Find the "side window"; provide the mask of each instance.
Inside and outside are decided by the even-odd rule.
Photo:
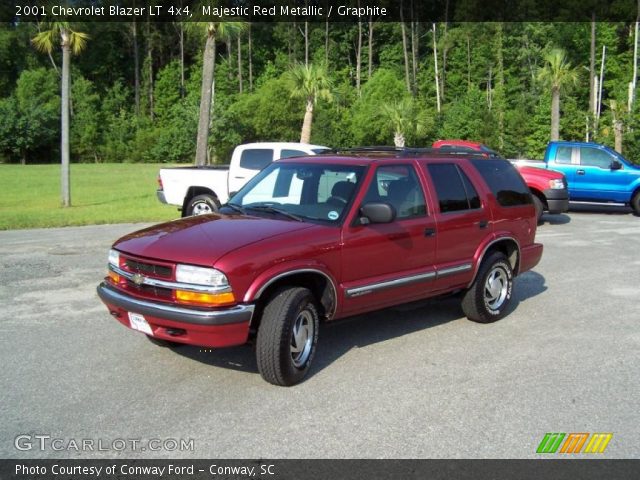
[[[556,152],[556,157],[555,162],[562,164],[571,164],[572,151],[572,147],[566,146],[558,146]]]
[[[308,155],[305,151],[287,149],[283,149],[280,154],[280,158],[286,158],[302,156],[306,156]]]
[[[481,175],[493,193],[500,205],[506,207],[524,205],[532,203],[531,193],[518,172],[508,161],[499,159],[472,159],[471,162],[476,169]]]
[[[475,188],[464,172],[460,170],[458,166],[454,164],[428,164],[427,169],[435,187],[438,198],[441,213],[445,213],[471,209],[480,208],[480,198]]]
[[[580,164],[586,166],[593,166],[605,169],[609,169],[613,158],[608,152],[596,148],[584,147],[580,147]]]
[[[240,167],[243,168],[253,170],[261,170],[273,162],[273,149],[248,149],[241,152]]]
[[[391,204],[395,209],[397,213],[397,219],[404,219],[426,215],[426,204],[424,195],[415,171],[413,167],[409,165],[386,165],[378,168],[366,194],[364,202],[385,202]]]

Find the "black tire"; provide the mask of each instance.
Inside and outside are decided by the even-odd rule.
[[[315,299],[309,289],[298,287],[281,289],[271,297],[262,314],[261,323],[257,334],[256,347],[256,356],[258,369],[263,379],[272,384],[280,386],[290,386],[301,382],[307,374],[315,353],[318,335],[319,323],[319,317]]]
[[[501,318],[505,315],[511,300],[513,287],[513,271],[510,264],[505,255],[499,252],[492,252],[483,261],[474,282],[466,292],[462,300],[462,309],[467,318],[473,321],[481,323],[491,323]]]
[[[640,191],[637,191],[633,197],[632,196],[631,204],[630,204],[636,216],[640,216]]]
[[[167,340],[161,339],[147,335],[147,339],[152,343],[157,346],[165,348],[177,347],[178,346],[182,344],[175,342],[174,342]]]
[[[214,213],[218,211],[218,206],[216,201],[214,197],[208,194],[202,194],[194,197],[188,202],[186,210],[186,216],[200,215],[205,214]]]
[[[534,205],[536,213],[537,223],[540,224],[542,223],[542,217],[544,210],[544,205],[543,203],[537,195],[532,195]]]

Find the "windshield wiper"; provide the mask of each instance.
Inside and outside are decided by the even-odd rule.
[[[240,214],[245,214],[245,210],[239,205],[232,203],[228,203],[230,202],[223,204],[223,207],[228,207],[237,212],[242,213]]]
[[[301,217],[286,211],[272,206],[266,205],[257,205],[253,206],[247,206],[248,209],[256,210],[280,214],[297,221],[301,222],[305,221]]]

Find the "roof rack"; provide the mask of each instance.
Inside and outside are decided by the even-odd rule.
[[[423,155],[452,156],[470,156],[487,158],[487,153],[478,151],[472,151],[462,148],[446,148],[448,149],[432,148],[400,147],[390,146],[364,146],[361,147],[335,148],[322,153],[327,154],[340,154],[349,155],[368,154],[392,156],[399,158],[414,157]]]

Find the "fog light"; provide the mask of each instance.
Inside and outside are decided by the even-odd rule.
[[[180,290],[176,290],[175,293],[176,300],[182,303],[205,305],[211,305],[218,306],[227,305],[235,303],[235,299],[232,292],[218,293],[203,293]]]

